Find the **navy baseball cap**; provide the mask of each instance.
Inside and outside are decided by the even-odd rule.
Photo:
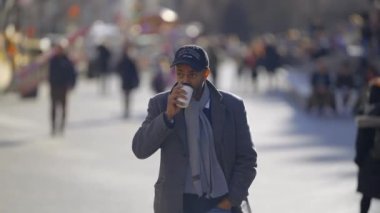
[[[206,52],[202,47],[195,45],[185,45],[181,47],[176,51],[174,60],[171,65],[172,67],[179,64],[186,64],[190,66],[195,70],[198,71],[202,71],[208,68],[209,66],[209,60],[208,56]]]

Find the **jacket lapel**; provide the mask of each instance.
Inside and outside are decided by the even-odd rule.
[[[211,103],[211,110],[212,124],[214,140],[215,144],[215,148],[218,155],[220,152],[219,147],[221,147],[222,143],[223,132],[223,128],[225,117],[225,106],[219,103],[214,103],[219,101],[217,100],[212,100]]]
[[[221,152],[220,148],[222,147],[223,128],[225,120],[225,106],[222,101],[222,97],[220,93],[213,87],[211,85],[210,89],[211,95],[211,113],[212,125],[214,140],[215,146],[215,150],[219,159]]]

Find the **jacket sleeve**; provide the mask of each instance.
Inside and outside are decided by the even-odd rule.
[[[149,101],[148,110],[148,114],[141,126],[136,133],[133,139],[132,144],[132,149],[137,158],[142,159],[147,158],[156,152],[163,144],[166,138],[173,130],[166,125],[164,119],[164,109],[160,110],[160,106],[157,100],[153,98]]]
[[[231,202],[233,206],[239,206],[244,199],[248,196],[248,190],[256,175],[257,159],[257,155],[251,138],[250,129],[247,121],[247,117],[244,105],[242,101],[239,101],[239,107],[235,110],[236,128],[236,157],[231,179],[229,185],[229,195],[228,197]]]
[[[356,139],[355,148],[356,151],[354,160],[357,165],[357,166],[362,167],[363,163],[368,156],[371,148],[373,146],[373,142],[375,137],[375,129],[373,128],[358,128]]]
[[[68,75],[68,82],[69,86],[74,87],[76,86],[77,80],[77,71],[74,64],[73,63],[69,58],[67,58],[68,68],[69,69],[68,72],[69,72]]]

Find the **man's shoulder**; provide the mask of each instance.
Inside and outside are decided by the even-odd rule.
[[[237,95],[236,94],[224,91],[219,91],[222,96],[222,101],[226,107],[230,109],[234,109],[238,110],[242,108],[240,107],[244,107],[244,103],[242,98]]]
[[[165,101],[166,103],[169,93],[169,91],[163,91],[165,92],[158,93],[151,97],[151,101],[160,101],[158,102]]]
[[[227,102],[232,103],[241,102],[244,100],[241,97],[233,93],[225,91],[219,91],[222,96],[224,101]]]

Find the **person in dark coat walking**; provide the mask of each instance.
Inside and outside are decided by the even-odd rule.
[[[267,43],[265,47],[265,54],[263,58],[261,60],[262,65],[264,66],[268,74],[270,86],[273,88],[276,88],[277,86],[277,78],[276,76],[278,69],[281,65],[281,57],[277,50],[276,46],[272,43],[274,41],[271,41]]]
[[[363,115],[357,117],[358,130],[356,140],[356,151],[355,162],[359,168],[358,177],[358,186],[357,190],[362,194],[362,198],[360,206],[360,213],[367,213],[370,207],[371,199],[374,198],[380,198],[380,78],[377,78],[371,83],[368,100]]]
[[[195,45],[185,45],[177,50],[172,65],[175,69],[177,82],[171,90],[156,95],[150,99],[148,106],[148,114],[141,126],[137,131],[132,141],[132,149],[137,158],[146,159],[160,149],[161,155],[159,176],[155,187],[154,213],[241,213],[241,205],[248,195],[248,190],[256,175],[257,154],[252,141],[243,100],[235,95],[217,90],[207,79],[210,73],[208,57],[204,49]],[[183,84],[190,84],[193,90],[188,108],[181,108],[181,99],[186,97],[186,92],[183,88]]]
[[[65,127],[67,112],[66,106],[67,104],[67,93],[75,86],[76,80],[76,72],[73,64],[64,51],[63,47],[60,45],[55,46],[55,55],[50,59],[49,64],[49,74],[48,78],[50,87],[51,107],[51,134],[54,135],[57,133],[63,134]],[[56,118],[60,115],[59,119]]]
[[[109,68],[111,57],[111,52],[105,44],[106,43],[100,43],[96,48],[97,53],[96,60],[96,64],[98,71],[100,83],[100,86],[101,94],[106,94],[107,90],[107,85],[108,77],[110,72]]]
[[[169,68],[169,64],[170,65],[166,56],[162,55],[159,55],[155,60],[153,67],[153,75],[151,81],[151,86],[155,93],[159,93],[163,92],[166,88],[168,83],[169,78],[169,74],[167,68]]]
[[[124,48],[123,54],[117,66],[117,70],[119,74],[121,81],[121,85],[123,93],[124,99],[124,116],[125,118],[129,116],[130,106],[130,95],[132,91],[133,90],[139,86],[140,79],[137,66],[134,60],[130,57],[128,52],[130,48],[126,47]]]

